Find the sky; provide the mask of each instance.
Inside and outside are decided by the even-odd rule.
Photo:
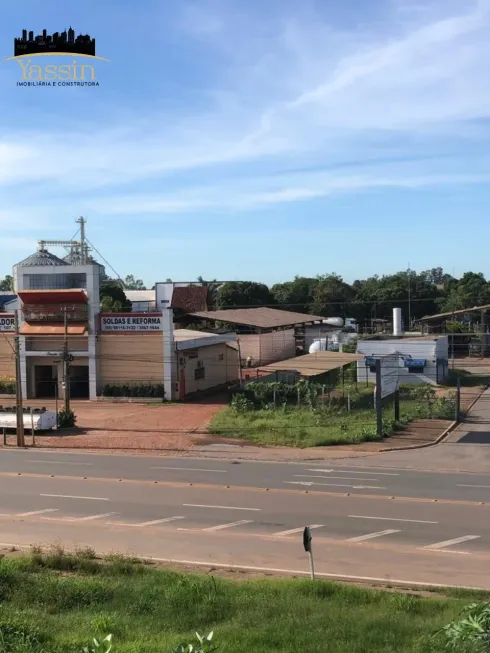
[[[76,231],[75,218],[85,216],[90,241],[118,275],[134,274],[149,285],[167,279],[189,281],[200,275],[207,279],[282,282],[297,275],[312,276],[336,272],[349,281],[410,268],[422,270],[438,266],[457,276],[470,269],[490,277],[490,184],[490,0],[266,0],[83,0],[27,0],[4,4],[0,26],[0,60],[13,56],[13,40],[24,29],[50,33],[70,28],[96,38],[96,54],[109,60],[93,62],[99,87],[22,87],[18,60],[0,63],[0,275],[9,274],[12,265],[35,251],[38,239],[71,239]]]

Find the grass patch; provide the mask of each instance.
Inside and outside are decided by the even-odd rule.
[[[352,409],[350,413],[345,405],[318,405],[315,409],[305,406],[296,407],[292,406],[240,411],[231,406],[225,408],[214,416],[209,428],[210,432],[217,435],[241,439],[260,444],[278,446],[310,447],[355,444],[371,441],[381,441],[376,432],[376,417],[373,405],[373,387],[367,387],[352,395]],[[383,411],[384,437],[391,435],[397,430],[416,419],[433,418],[452,419],[453,409],[438,401],[432,407],[423,399],[408,398],[400,400],[400,424],[395,424],[393,402],[387,397]]]
[[[239,582],[197,574],[185,574],[159,569],[116,556],[103,561],[83,555],[37,551],[30,556],[0,559],[0,588],[2,592],[2,607],[0,615],[0,653],[78,653],[96,637],[100,640],[109,633],[114,634],[114,653],[167,652],[182,642],[195,640],[194,630],[204,633],[214,630],[216,643],[224,653],[268,653],[272,652],[345,653],[362,652],[391,653],[444,651],[443,643],[432,639],[433,634],[458,615],[467,602],[461,598],[427,598],[361,588],[324,581],[294,580],[253,580]],[[93,567],[77,570],[75,560],[93,563]]]

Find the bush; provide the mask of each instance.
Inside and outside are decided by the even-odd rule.
[[[156,384],[152,383],[142,384],[132,384],[129,382],[122,384],[107,384],[102,387],[102,396],[107,397],[152,398],[164,398],[165,394],[163,384]]]
[[[63,409],[58,412],[57,421],[58,419],[58,428],[71,428],[75,426],[77,419],[75,414],[73,410],[67,410]]]
[[[14,378],[6,377],[0,377],[0,394],[16,394],[16,382]]]
[[[444,628],[441,633],[445,640],[447,649],[462,653],[466,651],[474,653],[482,653],[490,651],[490,602],[484,602],[477,604],[472,604],[467,607],[459,620],[455,620]]]

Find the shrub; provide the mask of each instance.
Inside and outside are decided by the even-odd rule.
[[[58,412],[57,420],[58,422],[58,428],[71,428],[75,426],[77,419],[75,414],[73,410],[70,409],[68,410],[63,409]]]
[[[446,642],[446,647],[450,650],[459,652],[470,651],[473,653],[482,653],[490,651],[490,602],[470,604],[464,611],[460,619],[454,621],[442,629],[441,633]]]
[[[0,377],[0,394],[16,394],[16,382],[14,378],[6,377]]]
[[[145,383],[147,384],[132,384],[129,382],[121,384],[107,384],[102,387],[102,396],[107,397],[152,398],[164,398],[165,394],[163,384]]]

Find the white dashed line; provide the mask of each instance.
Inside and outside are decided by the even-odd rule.
[[[304,531],[304,527],[299,527],[301,528],[297,528],[279,532],[273,534],[276,536],[285,536],[294,534],[299,533]],[[323,527],[323,525],[314,524],[309,526],[310,530],[313,529]]]
[[[112,512],[108,512],[110,513],[106,513],[76,518],[67,518],[62,521],[66,521],[75,522],[82,521],[87,521],[99,519],[117,514],[118,513]]]
[[[349,538],[345,541],[350,542],[360,542],[380,537],[387,535],[397,533],[401,531],[399,530],[388,529],[383,531],[371,533],[353,538]]]
[[[365,471],[360,472],[351,470],[341,470],[337,468],[335,469],[321,469],[315,468],[313,469],[308,469],[305,471],[315,472],[334,473],[338,473],[345,474],[343,473],[354,474],[363,474],[365,475],[372,472]],[[378,476],[376,475],[389,476],[400,476],[396,473],[387,473],[379,472],[376,468],[376,471],[373,471],[372,474]]]
[[[141,523],[132,523],[112,522],[112,524],[121,526],[144,527],[154,525],[161,523],[171,522],[177,520],[186,519],[182,516],[176,516],[154,520]]]
[[[18,514],[15,516],[20,517],[24,517],[47,513],[55,512],[59,509],[44,509],[42,510],[32,511]]]
[[[203,528],[202,531],[216,531],[224,529],[230,528],[241,525],[250,523],[254,523],[253,522],[252,520],[242,520],[234,522],[211,527]]]
[[[437,524],[440,522],[432,521],[417,520],[407,519],[396,518],[384,517],[362,516],[356,515],[348,515],[349,518],[377,520],[395,521],[400,522],[419,523],[428,524]]]
[[[96,497],[78,496],[68,495],[48,494],[40,494],[39,496],[45,497],[60,498],[77,499],[88,500],[109,501],[109,499],[107,498]]]
[[[187,471],[200,472],[221,473],[228,473],[228,470],[218,469],[209,469],[195,468],[173,467],[151,467],[151,469],[165,470],[176,471]]]
[[[438,550],[443,549],[450,546],[472,540],[478,539],[482,536],[472,535],[468,535],[460,537],[445,541],[440,542],[430,545],[423,547],[423,549],[428,550]]]
[[[191,504],[181,504],[185,507],[196,507],[200,508],[221,509],[237,510],[248,511],[261,511],[261,508],[251,508],[241,507],[225,506],[213,505]]]

